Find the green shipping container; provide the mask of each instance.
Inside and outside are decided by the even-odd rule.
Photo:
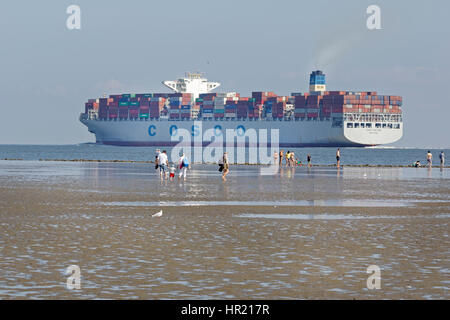
[[[135,98],[135,94],[130,94],[130,96],[131,98]]]
[[[124,107],[122,106],[128,107],[129,106],[129,102],[119,102],[119,106],[121,106]]]
[[[136,101],[132,101],[134,102],[130,102],[130,106],[136,106],[134,107],[139,106],[140,106],[140,103]]]
[[[139,117],[142,118],[149,118],[149,114],[147,113],[142,113],[144,114],[140,114]]]

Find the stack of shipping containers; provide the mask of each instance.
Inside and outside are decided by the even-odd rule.
[[[182,97],[178,96],[172,96],[168,98],[169,100],[168,113],[169,111],[169,119],[173,120],[176,119],[180,119],[180,111],[182,103]]]
[[[239,98],[235,97],[230,97],[232,98],[227,98],[227,100],[225,106],[225,117],[228,118],[232,118],[232,119],[236,118],[237,114],[237,102]]]
[[[217,93],[217,94],[214,101],[214,118],[216,119],[225,117],[225,106],[227,99],[227,94],[225,93]]]
[[[199,98],[197,98],[193,104],[191,106],[191,114],[190,118],[193,119],[198,119],[200,115],[202,103],[203,103],[203,99]]]
[[[303,95],[294,93],[292,94],[294,97],[294,117],[297,119],[306,117],[306,110],[307,112],[306,105],[306,101],[308,94]]]
[[[309,95],[306,99],[306,106],[307,110],[306,114],[307,118],[318,118],[319,114],[319,110],[322,97],[322,95]]]
[[[243,97],[242,97],[237,101],[236,112],[236,117],[239,119],[243,119],[248,117],[249,106],[253,104],[253,101],[249,101],[249,98]]]
[[[162,97],[159,97],[154,95],[151,99],[150,97],[149,108],[149,114],[150,118],[156,118],[156,119],[160,117],[162,109],[164,108],[166,102],[166,98]]]
[[[200,94],[199,98],[203,99],[202,107],[201,112],[203,118],[208,118],[208,119],[213,117],[214,109],[214,102],[216,94],[217,93],[209,93],[205,94]]]
[[[276,96],[274,97],[268,97],[265,104],[266,113],[266,117],[267,116],[269,112],[271,114],[273,119],[279,119],[283,118],[285,114],[286,108],[287,97],[283,96]]]
[[[344,113],[376,113],[401,114],[402,97],[396,96],[377,95],[377,92],[360,92],[356,93],[343,91],[326,91],[322,94],[292,93],[292,97],[278,96],[272,92],[257,91],[252,93],[252,98],[240,97],[238,93],[233,92],[227,93],[213,93],[201,94],[194,102],[192,93],[156,93],[112,95],[108,98],[90,99],[85,104],[85,114],[93,114],[99,119],[116,120],[158,118],[168,112],[169,119],[175,120],[182,119],[195,119],[200,118],[211,119],[234,118],[243,119],[247,118],[252,119],[267,118],[280,119],[292,116],[292,105],[294,111],[293,115],[295,119],[303,119],[328,118],[340,116]],[[168,111],[163,107],[168,106]]]

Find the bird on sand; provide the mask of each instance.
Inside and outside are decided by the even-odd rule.
[[[160,211],[152,215],[152,217],[161,217],[163,213],[161,209]]]

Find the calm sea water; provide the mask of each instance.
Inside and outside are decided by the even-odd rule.
[[[76,145],[0,145],[0,159],[21,159],[25,160],[56,159],[68,160],[77,159],[100,160],[120,160],[143,161],[153,160],[155,155],[156,147],[129,147],[109,146],[93,144],[78,144]],[[341,148],[341,164],[362,165],[409,165],[418,160],[425,164],[426,160],[427,149],[411,148]],[[336,148],[294,148],[290,150],[305,164],[307,154],[311,154],[313,164],[335,164],[335,158]],[[434,158],[433,164],[439,164],[439,154],[442,150],[446,155],[450,156],[450,149],[430,149]],[[169,155],[172,148],[167,148]],[[248,161],[248,152],[247,150],[246,161]],[[284,148],[285,153],[288,149]],[[191,152],[194,153],[194,147]]]

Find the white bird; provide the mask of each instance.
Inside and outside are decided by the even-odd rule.
[[[163,213],[161,209],[160,211],[152,215],[152,217],[161,217]]]

